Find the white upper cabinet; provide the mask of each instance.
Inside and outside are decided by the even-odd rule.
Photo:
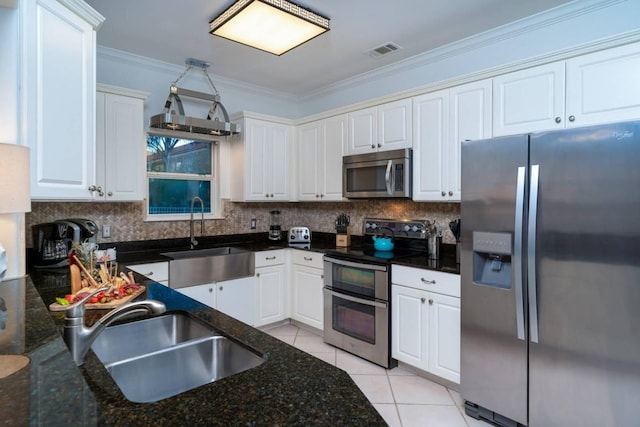
[[[145,93],[103,85],[98,85],[96,115],[96,162],[97,177],[95,182],[96,190],[93,195],[96,200],[113,201],[141,201],[144,197],[144,155],[146,146],[143,113]]]
[[[23,75],[24,114],[26,140],[31,149],[31,197],[37,200],[91,200],[93,195],[89,188],[95,181],[95,101],[96,97],[95,66],[96,29],[105,19],[81,1],[38,0],[34,2],[25,2],[22,6],[25,18],[22,37],[24,50]]]
[[[637,76],[640,75],[640,42],[573,58],[496,77],[494,81],[494,136],[585,126],[640,118],[640,87]]]
[[[631,120],[640,118],[640,42],[570,59],[566,63],[567,86],[566,84],[567,98],[566,112],[568,122],[565,122],[567,127],[572,127]]]
[[[290,168],[289,163],[292,126],[260,119],[246,118],[243,122],[242,129],[239,139],[231,143],[232,165],[233,176],[232,187],[232,201],[289,201],[291,196],[290,185]]]
[[[349,122],[349,134],[346,154],[350,155],[406,148],[411,148],[412,144],[411,107],[411,99],[407,98],[355,111],[348,114]]]
[[[299,189],[298,200],[303,201],[337,201],[342,200],[342,163],[343,149],[347,136],[347,114],[316,121],[300,126],[298,130],[298,159]]]
[[[487,138],[491,137],[491,80],[483,80],[423,95],[413,98],[413,125],[414,129],[413,160],[413,201],[459,201],[461,194],[461,159],[460,154],[462,141]]]
[[[493,135],[498,136],[533,132],[554,129],[559,129],[564,127],[565,66],[564,62],[557,62],[495,77],[493,81]]]

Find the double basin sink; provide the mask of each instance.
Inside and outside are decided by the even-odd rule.
[[[214,328],[184,312],[173,312],[164,315],[107,327],[96,339],[91,347],[127,399],[134,402],[145,403],[158,401],[261,365],[265,360],[258,352],[218,333]]]
[[[96,339],[91,347],[128,400],[141,403],[161,400],[260,365],[265,361],[257,352],[220,334],[213,328],[186,313],[175,312],[155,317],[107,327]],[[251,276],[255,274],[254,252],[233,247],[220,247],[207,249],[166,252],[161,254],[169,258],[169,281],[171,289]]]

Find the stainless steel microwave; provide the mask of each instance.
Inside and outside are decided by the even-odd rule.
[[[366,154],[343,156],[343,197],[352,199],[359,198],[412,198],[412,149],[400,149]]]

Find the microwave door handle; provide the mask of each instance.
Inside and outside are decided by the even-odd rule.
[[[392,196],[393,194],[392,170],[393,164],[392,160],[388,160],[387,167],[386,166],[385,180],[387,192],[388,195]]]

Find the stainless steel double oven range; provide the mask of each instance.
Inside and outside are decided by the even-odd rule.
[[[427,245],[426,221],[413,220],[365,219],[363,225],[364,245],[328,251],[324,257],[324,342],[354,354],[386,368],[397,366],[397,362],[390,357],[391,331],[390,325],[391,313],[391,264],[400,259],[426,255]],[[372,238],[381,235],[393,236],[394,248],[389,251],[376,251]]]

